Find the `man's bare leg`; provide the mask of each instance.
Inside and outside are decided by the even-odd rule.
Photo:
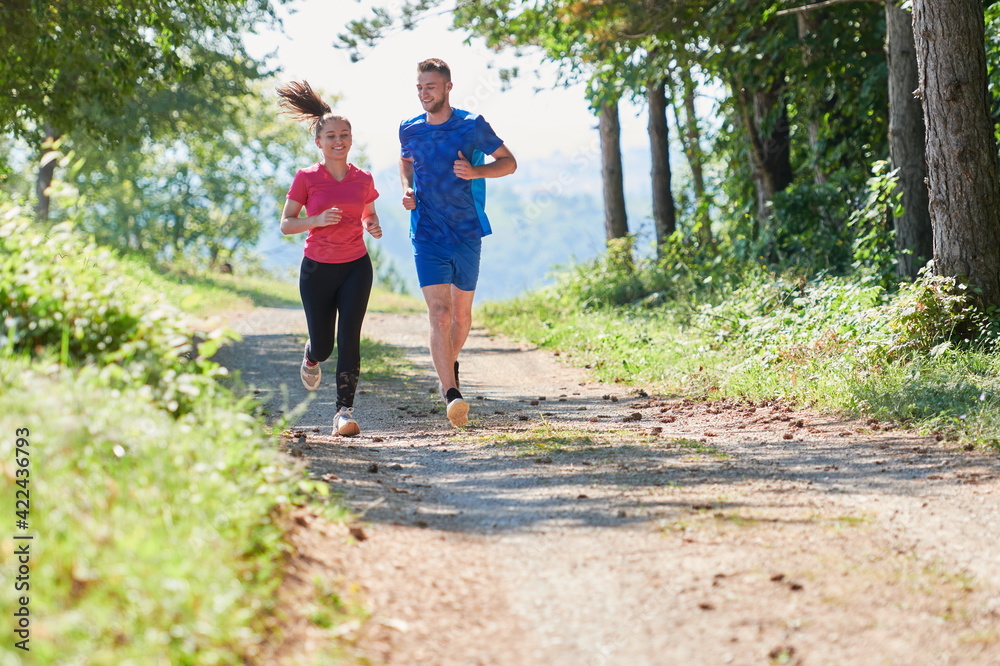
[[[455,363],[471,329],[471,311],[475,292],[460,290],[451,285],[429,285],[422,289],[428,309],[430,328],[430,350],[433,364],[438,375],[442,391],[449,403],[449,418],[454,425],[466,425],[468,406],[464,400],[452,407],[453,400],[448,400],[449,391],[457,390],[455,374]]]
[[[452,347],[454,354],[452,365],[456,388],[459,388],[457,375],[458,357],[465,344],[471,329],[472,321],[472,307],[475,292],[464,291],[452,286],[452,301],[453,305],[452,320]]]

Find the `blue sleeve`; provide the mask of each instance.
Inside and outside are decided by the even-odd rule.
[[[487,155],[491,155],[505,143],[495,133],[489,123],[481,116],[476,117],[475,134],[475,147]]]
[[[405,122],[401,124],[399,130],[399,138],[401,146],[401,157],[408,159],[412,159],[412,156],[408,142],[404,136],[404,130],[406,126]]]

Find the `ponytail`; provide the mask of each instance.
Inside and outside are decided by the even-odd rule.
[[[278,103],[289,116],[298,121],[308,122],[311,130],[318,136],[323,124],[328,120],[335,119],[344,120],[350,128],[350,122],[345,118],[333,114],[331,108],[312,88],[306,80],[301,82],[294,81],[276,88],[279,99]]]

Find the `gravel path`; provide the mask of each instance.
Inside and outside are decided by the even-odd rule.
[[[350,439],[331,436],[333,389],[323,385],[289,432],[288,450],[304,459],[363,516],[352,532],[309,520],[297,536],[299,576],[332,572],[346,589],[356,589],[372,616],[363,626],[345,628],[345,643],[358,663],[395,664],[541,666],[703,664],[1000,664],[1000,462],[995,454],[971,451],[872,422],[853,422],[781,405],[666,400],[629,387],[600,385],[552,354],[474,330],[462,358],[462,390],[472,405],[472,426],[459,432],[449,426],[439,404],[426,346],[427,325],[421,316],[369,313],[365,337],[402,348],[416,373],[384,384],[362,381],[356,407],[363,434]],[[244,340],[219,355],[277,411],[289,411],[306,398],[296,373],[306,333],[300,310],[258,309],[231,318]]]

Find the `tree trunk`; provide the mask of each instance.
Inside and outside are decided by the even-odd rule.
[[[925,140],[926,136],[922,105],[915,93],[919,85],[911,11],[900,8],[901,0],[886,0],[886,6],[889,115],[889,143],[892,168],[897,171],[898,185],[902,199],[903,215],[894,218],[895,245],[899,253],[896,275],[905,279],[913,279],[933,254],[933,235],[928,207],[927,174]]]
[[[652,165],[651,173],[652,185],[652,205],[658,256],[660,256],[660,247],[676,229],[676,213],[671,187],[672,176],[669,158],[669,130],[666,113],[667,107],[665,79],[661,79],[657,82],[649,84],[647,92],[649,106],[648,131],[651,149]]]
[[[710,244],[713,240],[710,221],[711,198],[706,192],[704,178],[704,156],[700,144],[700,131],[695,106],[696,85],[688,71],[682,70],[680,74],[684,88],[683,93],[684,121],[682,122],[679,111],[675,108],[675,117],[680,140],[691,171],[695,203],[695,234],[701,243]]]
[[[983,6],[981,0],[915,0],[913,25],[927,136],[926,145],[930,215],[933,231],[933,251],[936,273],[945,276],[954,276],[981,289],[979,300],[982,306],[1000,306],[1000,185],[996,145],[988,100]]]
[[[823,111],[812,105],[805,105],[809,118],[806,124],[807,133],[810,150],[814,183],[821,185],[827,182],[828,178],[821,165],[820,154],[820,142],[819,138],[821,125],[818,116]],[[822,12],[798,12],[797,17],[798,34],[803,46],[802,59],[807,71],[815,59],[812,44],[819,23],[822,19]]]
[[[762,225],[770,216],[772,200],[775,194],[787,188],[792,182],[792,171],[790,159],[790,133],[787,110],[780,94],[780,78],[767,89],[751,91],[737,85],[737,101],[750,144],[751,164],[756,191],[759,221]]]
[[[48,220],[51,206],[51,199],[49,190],[54,180],[54,173],[59,160],[50,158],[40,165],[36,181],[36,206],[35,211],[36,219],[43,222]],[[45,132],[46,138],[42,145],[41,152],[43,159],[48,152],[54,149],[54,144],[60,137],[60,133],[47,123]]]
[[[602,158],[602,172],[605,214],[606,238],[610,240],[627,236],[628,230],[623,183],[623,171],[620,144],[620,126],[617,100],[603,104],[600,112],[599,129]]]

